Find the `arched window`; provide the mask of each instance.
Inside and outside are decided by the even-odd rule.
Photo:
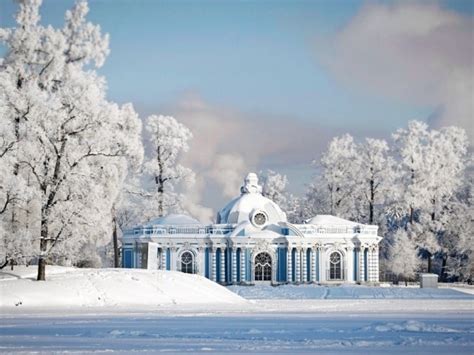
[[[340,253],[338,252],[334,252],[330,254],[329,263],[329,275],[330,280],[341,280],[342,278],[342,257]]]
[[[255,281],[271,281],[272,275],[272,261],[271,257],[268,253],[264,252],[258,254],[255,258]]]
[[[181,272],[193,274],[194,272],[194,258],[192,253],[188,251],[186,251],[181,254]]]

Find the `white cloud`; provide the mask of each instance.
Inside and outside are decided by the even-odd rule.
[[[436,110],[430,119],[434,125],[458,125],[470,131],[472,139],[473,127],[474,77],[473,73],[474,59],[474,19],[447,10],[434,3],[401,2],[393,5],[381,4],[369,4],[361,8],[358,14],[338,33],[329,40],[319,40],[317,55],[322,64],[331,70],[340,81],[356,89],[414,104],[431,106]]]
[[[221,187],[223,196],[228,197],[238,196],[239,188],[242,184],[243,178],[247,172],[246,164],[242,156],[238,154],[219,154],[214,158],[211,170],[208,173],[209,177],[213,178]]]
[[[293,166],[308,165],[325,147],[328,141],[335,135],[341,133],[321,126],[314,122],[309,123],[290,117],[277,117],[272,115],[243,112],[207,103],[196,94],[188,94],[172,105],[159,110],[173,116],[190,128],[193,133],[193,138],[190,143],[190,149],[183,158],[183,165],[191,167],[197,174],[198,178],[202,179],[201,184],[193,193],[191,200],[194,204],[212,201],[220,204],[239,194],[239,189],[247,173],[269,167],[281,166],[287,168]],[[220,199],[210,195],[221,194]]]
[[[203,191],[205,186],[205,182],[202,176],[198,175],[193,179],[192,183],[188,184],[184,187],[184,191],[185,199],[183,202],[183,206],[185,210],[189,212],[192,216],[196,218],[200,221],[206,223],[212,222],[214,218],[214,211],[210,208],[203,205],[202,202]]]

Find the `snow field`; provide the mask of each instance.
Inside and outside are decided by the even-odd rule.
[[[135,352],[206,353],[273,353],[383,354],[471,354],[474,343],[474,296],[447,289],[430,290],[428,298],[414,297],[424,290],[417,288],[397,288],[354,286],[324,287],[315,285],[285,286],[223,287],[200,276],[168,271],[154,271],[135,269],[83,269],[48,267],[47,282],[34,282],[35,268],[20,268],[10,271],[0,272],[0,353],[16,354],[97,353],[127,354]],[[248,301],[229,290],[243,294],[252,299]],[[264,299],[258,297],[270,297],[272,292],[275,297]]]
[[[359,315],[349,314],[327,315],[305,314],[263,314],[256,313],[239,316],[217,315],[203,316],[159,316],[155,315],[100,317],[17,317],[4,320],[0,325],[0,352],[46,354],[67,352],[84,354],[105,352],[116,354],[169,352],[174,353],[274,353],[375,354],[472,354],[474,326],[471,318],[467,314],[453,315],[439,314],[435,317],[427,315],[415,315],[407,313],[396,315],[385,314]]]
[[[454,300],[459,299],[474,300],[474,295],[470,294],[471,289],[459,287],[455,289],[447,288],[440,288],[436,289],[413,287],[380,287],[357,285],[323,286],[312,284],[308,285],[282,285],[278,286],[264,285],[256,285],[251,287],[245,286],[230,286],[227,288],[247,299],[283,299],[287,300],[332,299],[347,299],[351,300],[358,299],[437,299]]]

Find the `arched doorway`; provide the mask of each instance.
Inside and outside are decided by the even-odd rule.
[[[181,272],[186,273],[193,274],[194,272],[194,257],[192,253],[188,251],[186,251],[181,254],[180,260],[181,264]]]
[[[264,252],[260,252],[262,253],[257,254],[255,258],[255,281],[271,281],[272,279],[272,261],[271,257],[268,253]]]
[[[330,254],[329,263],[329,279],[332,280],[342,280],[342,255],[338,252],[334,252]]]

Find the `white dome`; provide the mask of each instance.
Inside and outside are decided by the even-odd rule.
[[[230,202],[220,211],[218,212],[217,219],[217,224],[237,224],[245,221],[249,221],[255,224],[255,222],[251,220],[260,212],[264,214],[266,219],[261,225],[274,224],[281,222],[286,222],[286,215],[277,204],[262,195],[261,188],[258,184],[258,179],[255,173],[249,173],[244,182],[244,186],[241,187],[241,195]]]
[[[200,225],[201,223],[197,220],[189,216],[181,214],[170,214],[165,216],[159,217],[149,221],[146,225],[148,226],[161,225]]]

